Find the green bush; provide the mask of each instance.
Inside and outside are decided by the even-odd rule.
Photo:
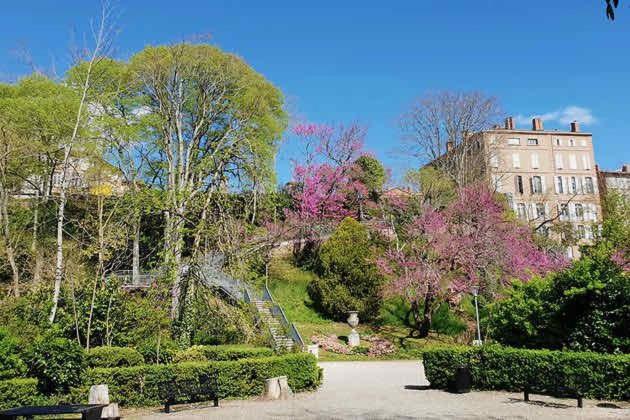
[[[69,388],[80,384],[85,368],[85,353],[83,349],[76,341],[52,336],[46,336],[37,340],[29,351],[27,356],[27,360],[31,375],[35,376],[39,381],[40,389],[45,393],[60,393],[68,391]]]
[[[548,278],[535,280],[525,284],[516,284],[507,298],[492,305],[488,329],[491,336],[502,344],[518,347],[560,349],[565,348],[580,351],[592,351],[614,353],[630,353],[630,280],[628,273],[611,260],[611,251],[604,242],[594,247],[583,250],[583,257],[574,263],[567,269]]]
[[[0,328],[0,380],[14,378],[23,376],[27,369],[26,365],[18,353],[19,347],[17,340],[9,334],[7,330],[3,328]]]
[[[168,337],[160,337],[158,338],[151,338],[142,343],[137,349],[142,356],[143,356],[146,363],[170,363],[175,355],[180,349],[175,341]]]
[[[81,391],[76,395],[87,395],[87,391],[91,385],[105,383],[109,385],[110,399],[126,406],[146,406],[162,404],[166,397],[166,391],[171,384],[175,384],[176,401],[181,403],[207,400],[209,396],[199,392],[199,385],[203,378],[218,369],[219,398],[241,398],[259,395],[263,392],[265,379],[272,377],[287,375],[292,391],[302,391],[316,388],[321,380],[321,374],[314,357],[310,354],[300,353],[254,359],[245,359],[233,361],[201,362],[194,362],[165,365],[149,365],[121,368],[103,368],[89,369]]]
[[[242,345],[221,345],[219,346],[193,346],[176,353],[173,359],[173,363],[190,362],[222,361],[237,360],[248,358],[254,358],[269,357],[274,355],[273,349],[262,347],[254,347]]]
[[[367,228],[355,220],[347,217],[340,224],[333,234],[321,247],[317,256],[316,268],[320,277],[313,279],[308,288],[309,294],[313,301],[323,313],[337,320],[346,320],[348,311],[357,310],[362,320],[370,320],[378,317],[381,304],[381,295],[380,291],[383,280],[374,262],[374,252]]]
[[[4,380],[0,381],[0,410],[12,408],[27,405],[34,405],[46,403],[46,398],[42,396],[39,392],[37,379],[31,378],[17,378],[15,379]]]
[[[99,367],[120,367],[135,366],[144,364],[144,358],[138,351],[132,348],[124,347],[96,347],[87,351],[87,365],[92,368]]]
[[[614,355],[585,352],[569,352],[545,350],[533,350],[519,349],[497,346],[484,346],[479,348],[461,347],[444,347],[427,350],[423,354],[423,361],[426,375],[433,388],[444,388],[457,367],[463,365],[470,366],[473,378],[473,388],[480,389],[522,391],[527,384],[535,391],[551,392],[559,386],[565,386],[576,390],[585,397],[599,399],[626,400],[630,399],[630,355]]]

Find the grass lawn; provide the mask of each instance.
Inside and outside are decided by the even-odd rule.
[[[335,335],[343,341],[352,329],[344,322],[337,322],[327,318],[315,310],[307,291],[308,283],[317,275],[293,265],[289,258],[276,258],[269,267],[269,288],[275,299],[283,308],[289,320],[295,324],[306,343],[310,343],[312,335]],[[443,334],[431,334],[427,339],[408,338],[409,329],[405,327],[402,318],[404,313],[396,302],[387,302],[383,306],[380,316],[380,322],[372,324],[360,324],[357,329],[360,335],[371,334],[376,334],[392,342],[399,349],[396,353],[386,356],[380,359],[406,359],[419,357],[423,349],[438,345],[453,344],[453,337]],[[362,355],[343,355],[325,351],[320,348],[320,360],[375,360],[375,358]]]

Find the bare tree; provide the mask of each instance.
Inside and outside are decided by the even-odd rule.
[[[414,102],[409,111],[401,117],[401,126],[406,155],[410,154],[418,158],[424,164],[429,164],[448,176],[459,186],[478,178],[488,159],[485,153],[480,153],[483,148],[482,137],[475,134],[493,128],[502,115],[497,99],[478,92],[444,92],[426,94]]]
[[[100,15],[97,23],[91,22],[93,44],[92,48],[86,47],[78,50],[74,53],[77,64],[85,61],[86,65],[82,83],[78,87],[80,97],[74,126],[71,137],[63,143],[63,159],[61,163],[61,181],[58,198],[56,248],[55,277],[51,312],[49,318],[50,323],[54,322],[57,310],[62,281],[64,276],[63,235],[65,215],[65,207],[67,199],[68,179],[67,175],[71,162],[73,148],[77,142],[85,120],[85,113],[88,102],[88,94],[93,82],[93,70],[98,64],[109,52],[113,36],[112,9],[108,3],[102,3]]]

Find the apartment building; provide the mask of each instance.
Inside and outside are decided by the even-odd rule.
[[[572,122],[568,131],[544,130],[542,119],[533,118],[531,129],[520,129],[515,126],[513,117],[506,118],[504,128],[496,127],[480,134],[482,145],[486,155],[487,165],[484,172],[497,191],[506,195],[509,203],[518,217],[530,223],[546,235],[551,224],[559,220],[570,222],[580,243],[587,243],[593,239],[594,229],[601,219],[601,209],[597,175],[591,133],[581,132],[578,122]],[[573,246],[566,250],[569,257],[574,257],[577,252],[577,246]]]

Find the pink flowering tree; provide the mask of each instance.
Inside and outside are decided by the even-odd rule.
[[[344,218],[355,215],[352,202],[356,197],[368,194],[366,187],[353,176],[353,162],[360,156],[366,132],[365,128],[355,125],[334,127],[326,125],[308,124],[299,124],[294,127],[293,132],[303,144],[305,151],[301,162],[294,162],[293,187],[294,208],[287,211],[287,221],[293,226],[297,227],[300,236],[312,237],[320,235]]]
[[[454,299],[466,292],[473,286],[485,287],[494,280],[504,284],[515,278],[526,281],[534,275],[542,275],[561,268],[566,264],[564,260],[544,253],[535,246],[530,229],[514,222],[507,217],[504,207],[485,186],[476,185],[460,189],[454,201],[440,211],[428,207],[418,216],[402,227],[398,245],[385,252],[378,262],[379,267],[391,279],[386,288],[387,294],[402,296],[411,304],[415,322],[415,331],[421,337],[427,337],[431,324],[432,314],[440,303]]]

